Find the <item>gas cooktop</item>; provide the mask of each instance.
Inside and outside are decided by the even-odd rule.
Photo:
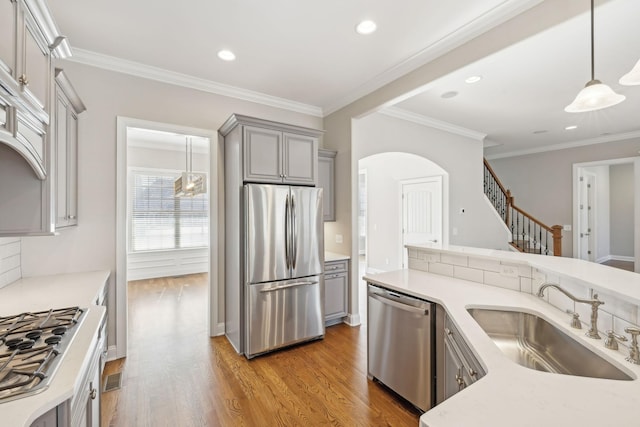
[[[12,316],[0,317],[0,403],[11,400],[31,395],[46,389],[60,362],[63,353],[70,343],[77,329],[76,327],[84,310],[77,307],[71,307],[37,312],[27,312]]]

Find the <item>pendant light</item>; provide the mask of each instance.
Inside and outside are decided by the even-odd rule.
[[[175,197],[192,197],[196,195],[206,193],[206,174],[202,173],[193,173],[192,168],[193,155],[192,146],[192,138],[186,135],[185,139],[186,167],[184,172],[174,182],[174,193]]]
[[[625,96],[615,93],[611,88],[595,78],[594,41],[594,0],[591,0],[591,79],[579,93],[571,104],[565,107],[565,111],[572,113],[585,112],[597,110],[609,107],[617,104],[625,100]]]
[[[619,83],[626,86],[640,85],[640,59],[630,72],[626,74],[620,78]]]

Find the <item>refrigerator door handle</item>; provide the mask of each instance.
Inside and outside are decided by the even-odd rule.
[[[296,287],[305,286],[309,286],[314,285],[320,283],[317,281],[300,281],[302,282],[288,283],[290,284],[281,285],[269,288],[261,289],[260,292],[262,293],[266,292],[270,292]]]
[[[290,251],[289,228],[290,218],[289,197],[287,194],[285,202],[285,225],[284,229],[285,249],[285,263],[288,270],[291,268],[290,261]]]
[[[291,260],[291,268],[294,269],[296,268],[297,258],[297,229],[296,212],[295,199],[292,193],[291,198],[291,208],[292,212],[291,217],[291,239],[292,243]]]

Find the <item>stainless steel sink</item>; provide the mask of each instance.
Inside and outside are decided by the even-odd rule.
[[[634,378],[607,361],[544,319],[532,314],[522,312],[475,308],[467,310],[471,315],[508,358],[524,367],[541,371],[578,376],[618,380],[633,380]]]

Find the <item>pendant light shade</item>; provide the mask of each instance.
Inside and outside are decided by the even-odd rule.
[[[640,85],[640,59],[630,72],[626,74],[620,78],[619,83],[622,85],[630,86],[635,85]]]
[[[185,142],[186,169],[174,182],[174,193],[175,197],[191,197],[208,192],[207,191],[206,180],[206,174],[202,173],[196,173],[192,171],[193,155],[192,142],[192,138],[186,135]]]
[[[591,80],[578,94],[572,103],[565,108],[565,112],[575,113],[593,111],[601,109],[615,105],[625,100],[626,96],[615,93],[609,86],[602,83],[598,80]]]
[[[607,85],[595,79],[594,29],[594,0],[591,0],[591,79],[579,93],[571,104],[567,106],[564,110],[571,113],[576,113],[593,111],[613,106],[620,103],[627,98],[623,95],[617,94]]]

